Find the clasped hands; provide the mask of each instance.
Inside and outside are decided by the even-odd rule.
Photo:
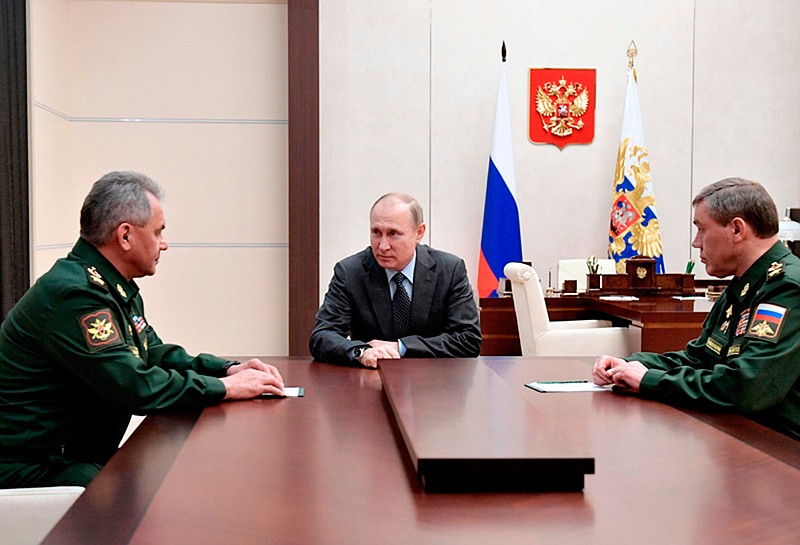
[[[232,400],[250,399],[263,394],[284,395],[284,382],[277,368],[256,358],[234,365],[228,368],[226,377],[220,378],[226,389],[225,400]]]
[[[638,392],[640,387],[641,381],[647,369],[640,361],[627,361],[623,359],[605,355],[603,355],[596,360],[592,370],[592,379],[595,384],[600,386],[612,384],[615,388],[626,391],[634,392]]]
[[[361,356],[358,361],[366,367],[373,368],[377,368],[378,359],[400,359],[398,342],[394,341],[386,341],[374,339],[368,342],[371,348],[367,348]]]

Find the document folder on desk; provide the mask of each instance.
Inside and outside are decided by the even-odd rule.
[[[578,491],[584,488],[584,475],[594,473],[594,458],[588,456],[582,437],[565,435],[557,417],[544,414],[511,389],[507,383],[479,360],[426,360],[381,362],[379,370],[389,406],[421,485],[430,492],[519,491]]]

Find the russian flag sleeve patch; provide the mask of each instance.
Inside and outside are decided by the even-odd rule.
[[[758,305],[751,318],[750,323],[746,337],[763,339],[776,342],[785,319],[787,312],[787,308],[776,305],[767,303],[763,303]]]

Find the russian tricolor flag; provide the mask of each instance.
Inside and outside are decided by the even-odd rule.
[[[522,254],[519,212],[517,203],[515,174],[512,150],[509,105],[506,84],[505,64],[503,64],[498,90],[492,148],[489,161],[478,275],[478,291],[481,298],[497,296],[498,281],[503,275],[503,269],[507,263],[522,260]],[[503,50],[503,63],[505,63],[505,44]]]

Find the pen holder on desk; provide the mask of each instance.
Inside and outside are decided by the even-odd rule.
[[[567,279],[569,280],[564,280],[563,285],[563,294],[577,294],[577,280],[573,279]]]
[[[587,276],[587,290],[599,290],[601,286],[601,275],[597,273],[588,273]]]

